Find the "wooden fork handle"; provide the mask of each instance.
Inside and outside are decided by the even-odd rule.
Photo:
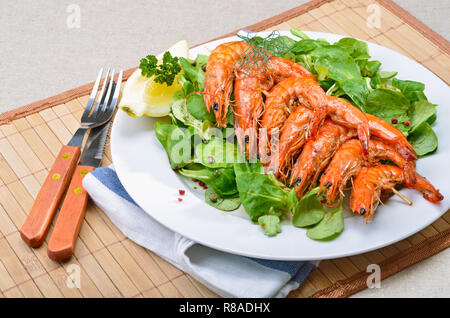
[[[49,240],[47,252],[49,257],[55,261],[60,261],[68,258],[72,256],[77,238],[83,221],[88,200],[88,194],[82,185],[82,181],[85,175],[96,168],[89,166],[78,166],[75,170],[70,184],[52,233]]]
[[[66,189],[80,156],[80,147],[68,146],[63,146],[50,170],[48,175],[38,194],[30,212],[20,230],[21,237],[30,247],[39,247],[44,241],[54,215],[59,205],[61,199]]]

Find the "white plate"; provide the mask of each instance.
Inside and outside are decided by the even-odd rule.
[[[170,229],[197,242],[216,249],[236,254],[258,258],[282,260],[315,260],[342,257],[370,251],[396,242],[419,231],[440,217],[449,208],[450,184],[447,164],[450,163],[450,135],[447,131],[450,126],[450,106],[448,102],[450,96],[448,86],[430,71],[408,58],[391,50],[372,43],[368,43],[372,59],[381,60],[383,70],[399,71],[397,78],[421,81],[426,84],[425,92],[431,102],[439,105],[438,110],[438,121],[432,126],[439,139],[439,149],[434,155],[418,160],[417,171],[425,176],[438,188],[445,197],[441,203],[433,204],[425,200],[419,192],[407,189],[401,191],[414,202],[412,208],[396,197],[389,198],[384,206],[379,206],[372,224],[365,224],[363,218],[351,216],[345,219],[345,231],[336,239],[329,242],[317,242],[306,237],[304,229],[296,228],[288,222],[282,223],[282,233],[270,238],[264,235],[258,226],[251,223],[247,216],[241,211],[230,213],[220,211],[206,204],[200,190],[192,190],[192,182],[174,172],[170,167],[165,151],[156,138],[153,128],[155,120],[151,118],[131,118],[120,110],[116,116],[112,131],[112,158],[120,180],[132,198],[151,216]],[[194,57],[198,54],[209,54],[218,44],[238,39],[232,37],[208,43],[190,50],[190,58]],[[312,38],[323,38],[333,43],[343,37],[332,34],[313,32],[305,32]],[[187,189],[182,202],[178,202],[178,189]],[[269,32],[263,32],[259,34],[266,37]],[[290,35],[290,32],[280,31],[284,35]]]

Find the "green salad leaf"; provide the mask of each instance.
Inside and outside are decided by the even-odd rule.
[[[194,134],[194,130],[190,127],[187,128],[175,127],[169,131],[170,132],[166,140],[166,149],[172,169],[177,169],[183,167],[188,164],[192,162],[192,138]]]
[[[264,215],[258,218],[258,223],[266,235],[270,237],[270,236],[274,236],[281,232],[280,219],[277,215]]]
[[[167,151],[166,144],[167,139],[171,131],[175,126],[175,125],[165,123],[158,121],[157,121],[154,128],[156,136],[159,141],[166,151]]]
[[[205,73],[202,69],[202,67],[197,66],[193,66],[188,60],[182,57],[180,59],[179,58],[182,69],[183,69],[185,78],[192,83],[196,91],[197,90],[198,90],[204,86]]]
[[[327,212],[321,221],[316,225],[312,227],[307,229],[306,235],[313,240],[326,241],[334,239],[340,235],[344,229],[343,207],[341,202],[337,207]]]
[[[367,62],[362,64],[361,67],[361,75],[364,77],[373,77],[378,71],[381,66],[381,62],[380,62],[376,60],[371,60],[373,61],[367,61]],[[381,78],[380,81],[381,83]]]
[[[208,111],[202,95],[200,94],[193,94],[186,97],[186,105],[187,109],[189,112],[195,119],[203,121],[208,121],[212,123],[216,122],[215,121],[215,117],[213,113]]]
[[[385,82],[395,77],[398,73],[399,72],[385,71],[379,71],[377,73],[379,77],[382,82]]]
[[[186,99],[179,99],[174,101],[171,105],[171,116],[177,121],[188,127],[192,127],[202,138],[207,140],[211,139],[212,134],[214,125],[211,121],[207,120],[202,121],[195,118],[190,112],[187,107]]]
[[[301,55],[309,53],[315,49],[322,47],[330,46],[330,43],[324,40],[323,40],[304,39],[304,40],[296,42],[292,48],[291,47],[291,52],[297,55]]]
[[[240,197],[245,210],[253,222],[257,222],[259,217],[267,214],[280,216],[290,210],[291,206],[289,198],[289,189],[279,182],[272,173],[265,174],[262,166],[260,162],[252,163],[246,161],[243,163],[234,163],[234,169],[236,176],[236,182]]]
[[[346,37],[348,38],[343,38],[336,42],[335,45],[344,48],[348,53],[355,61],[364,60],[368,60],[370,57],[368,47],[366,42],[360,41],[356,39]]]
[[[316,224],[322,220],[325,214],[324,208],[320,201],[320,199],[317,195],[319,188],[315,188],[307,194],[303,196],[295,207],[292,221],[293,225],[297,227],[308,227]]]
[[[203,70],[204,72],[206,67],[206,66],[209,56],[200,54],[198,54],[195,59],[193,65],[194,63],[194,66]]]
[[[193,164],[179,170],[180,174],[186,177],[195,179],[199,180],[203,182],[213,189],[215,193],[222,197],[230,196],[234,195],[238,193],[235,177],[235,173],[233,168],[220,168],[214,169],[208,168],[198,164]]]
[[[414,148],[419,156],[423,156],[436,150],[438,146],[438,139],[436,135],[430,125],[426,122],[422,122],[409,136],[408,140]]]
[[[177,169],[183,167],[192,162],[192,141],[194,133],[194,129],[191,127],[185,128],[177,126],[173,124],[166,124],[157,122],[155,126],[155,133],[162,146],[164,147],[168,156],[172,169]]]
[[[237,150],[236,145],[225,140],[219,137],[212,137],[210,141],[206,143],[200,143],[195,146],[195,152],[194,161],[202,164],[207,167],[211,168],[228,167],[233,167],[233,163],[237,161]]]
[[[297,37],[298,37],[303,40],[304,39],[309,39],[309,38],[305,33],[300,30],[293,28],[290,29],[291,34]]]
[[[222,197],[217,194],[212,188],[208,188],[205,192],[205,202],[214,207],[220,210],[225,211],[232,211],[237,209],[240,205],[240,199],[238,195],[236,195],[229,197]]]
[[[409,111],[411,131],[416,130],[423,122],[427,122],[431,125],[434,120],[436,115],[436,105],[430,103],[427,101],[421,100],[413,103]]]
[[[422,83],[414,81],[406,80],[399,80],[395,78],[392,81],[392,86],[393,86],[399,89],[406,98],[412,103],[416,101],[423,100],[427,101],[427,99],[424,93],[425,85]]]

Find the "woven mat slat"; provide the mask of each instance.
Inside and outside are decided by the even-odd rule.
[[[89,204],[74,255],[69,262],[55,263],[49,260],[46,254],[47,241],[39,249],[30,249],[22,242],[18,232],[61,146],[69,140],[78,127],[80,118],[92,86],[91,82],[81,87],[0,115],[0,297],[218,297],[215,293],[153,253],[137,245],[125,237],[113,224],[103,211],[93,204]],[[361,38],[393,49],[421,63],[449,84],[450,78],[449,43],[388,0],[315,0],[246,28],[255,31],[289,29],[293,27],[305,30],[336,33]],[[382,266],[383,277],[387,277],[408,266],[438,252],[450,244],[450,213],[449,212],[428,227],[404,240],[378,250],[350,257],[323,261],[298,290],[291,293],[289,297],[345,297],[365,287],[367,265],[375,263]],[[374,4],[379,6],[381,14],[381,28],[367,28],[367,7]],[[80,289],[69,288],[67,282],[72,265],[78,265],[81,272],[82,281]],[[105,148],[104,166],[111,164],[109,140]],[[125,79],[132,73],[131,69],[126,71]]]

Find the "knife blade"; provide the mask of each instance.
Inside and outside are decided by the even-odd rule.
[[[79,165],[95,167],[95,168],[99,167],[102,161],[107,138],[111,122],[111,120],[105,124],[101,126],[92,129],[86,142],[85,149],[82,154]]]
[[[78,165],[95,167],[95,168],[99,167],[103,158],[104,150],[109,130],[111,124],[111,120],[100,126],[91,129]],[[116,108],[117,100],[113,100],[113,96],[111,96],[107,104],[113,103],[112,107]],[[113,82],[112,87],[113,91],[116,87],[116,84]]]

